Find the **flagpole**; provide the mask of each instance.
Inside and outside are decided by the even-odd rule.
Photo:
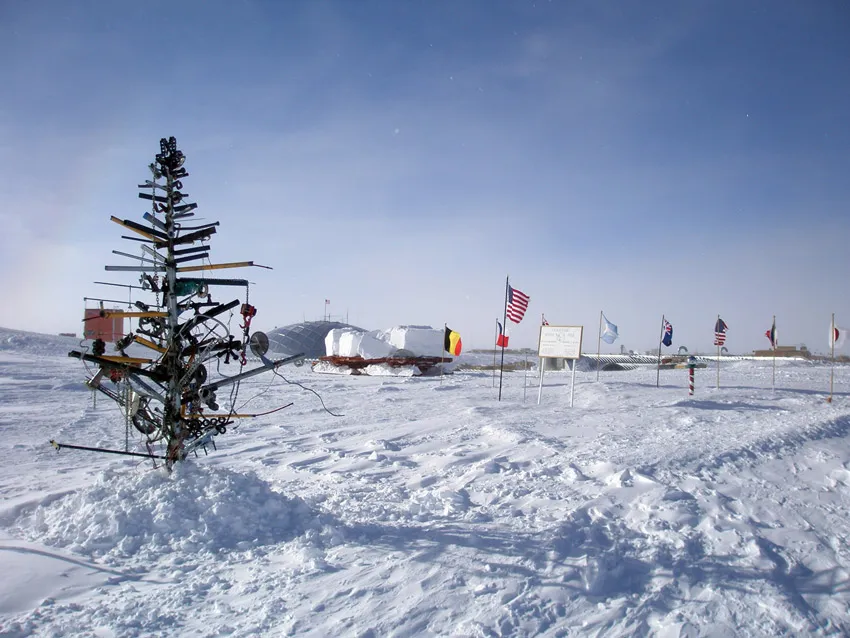
[[[834,356],[835,344],[835,332],[834,313],[832,313],[831,318],[830,336],[831,354],[830,386],[830,393],[827,402],[832,403],[834,384],[834,364],[835,360]]]
[[[441,355],[440,376],[440,385],[442,385],[443,377],[444,359],[446,358],[442,355],[446,352],[445,343],[445,338],[447,327],[447,323],[444,323],[444,330],[443,334],[444,338],[443,346]]]
[[[525,357],[525,364],[524,383],[523,400],[524,404],[526,400],[527,389],[528,363],[528,355],[526,352]]]
[[[509,285],[509,274],[506,278],[503,319],[504,332],[503,334],[507,335],[507,325],[506,312],[508,295]],[[504,339],[501,348],[500,374],[499,377],[499,389],[498,400],[501,400],[503,377],[504,351],[505,351]]]
[[[596,379],[598,382],[599,378],[600,361],[601,345],[601,329],[602,323],[603,311],[600,311],[599,325],[598,332],[597,355],[596,366],[597,368],[596,373],[597,371]]]
[[[717,389],[721,388],[720,387],[720,349],[721,347],[716,334],[715,339],[717,346],[717,363],[716,367],[717,375]],[[718,313],[716,327],[720,328],[720,316]]]
[[[773,391],[775,394],[775,383],[776,361],[776,352],[777,342],[775,326],[775,315],[773,316],[772,327],[773,333],[772,338],[773,360],[772,381],[772,385]]]
[[[494,340],[493,361],[493,374],[492,376],[493,386],[495,389],[496,371],[496,362],[497,344],[499,331],[498,322],[498,317],[496,320],[496,336]]]
[[[661,331],[658,344],[657,376],[657,387],[659,387],[660,381],[660,373],[661,351],[662,341],[664,333],[665,316],[662,314]]]

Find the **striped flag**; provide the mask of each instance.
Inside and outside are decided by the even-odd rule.
[[[460,356],[462,349],[462,341],[460,335],[446,326],[444,336],[444,350],[455,356]]]
[[[714,345],[719,346],[723,346],[725,342],[726,338],[726,332],[728,328],[727,324],[719,317],[718,318],[715,327],[715,336]]]
[[[502,324],[497,319],[498,337],[497,335],[496,346],[499,347],[508,347],[508,335],[504,334]]]
[[[511,321],[518,324],[522,321],[530,300],[529,296],[509,285],[508,289],[507,318]]]

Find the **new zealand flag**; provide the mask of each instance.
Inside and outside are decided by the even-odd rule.
[[[672,342],[673,328],[670,322],[665,320],[664,325],[664,330],[662,340],[662,344],[665,346],[671,346]]]

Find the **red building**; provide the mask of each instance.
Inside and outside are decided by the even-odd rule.
[[[95,339],[99,338],[108,343],[113,343],[124,336],[123,317],[107,317],[101,316],[102,311],[99,307],[92,309],[85,309],[84,325],[83,334],[85,339]]]

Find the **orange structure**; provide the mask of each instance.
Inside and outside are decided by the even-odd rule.
[[[101,308],[85,309],[83,336],[86,339],[95,339],[99,338],[108,343],[113,343],[124,336],[124,318],[121,316],[103,316],[104,312]]]

